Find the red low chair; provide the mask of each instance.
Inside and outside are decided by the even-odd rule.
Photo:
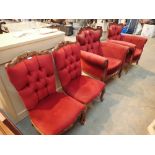
[[[62,43],[54,50],[53,54],[56,66],[58,73],[59,78],[63,89],[67,94],[81,102],[86,105],[87,105],[95,98],[99,95],[101,94],[101,100],[103,100],[103,95],[105,87],[105,84],[102,82],[98,80],[93,79],[87,76],[81,75],[81,71],[80,52],[80,47],[77,43],[73,43],[66,42]]]
[[[114,43],[123,45],[129,47],[130,49],[129,59],[128,60],[132,62],[136,62],[137,65],[138,63],[138,62],[141,56],[144,46],[146,43],[147,42],[147,38],[141,36],[135,35],[123,34],[121,33],[123,26],[124,25],[120,24],[113,23],[109,25],[108,32],[108,37],[109,41]]]
[[[121,45],[117,45],[113,43],[105,41],[106,42],[100,42],[100,38],[102,35],[102,29],[103,28],[99,27],[96,29],[89,27],[84,27],[83,29],[82,27],[76,37],[77,42],[80,44],[82,64],[82,68],[84,71],[85,72],[91,75],[100,79],[100,80],[104,80],[116,73],[119,73],[119,78],[121,75],[122,67],[123,67],[129,48]]]
[[[15,87],[22,99],[29,113],[30,118],[33,124],[38,131],[42,134],[59,134],[63,132],[69,128],[76,121],[79,116],[81,116],[81,124],[84,120],[85,106],[79,102],[63,93],[60,93],[56,91],[55,79],[52,60],[52,55],[47,52],[41,52],[39,53],[35,52],[27,53],[14,59],[12,62],[6,65],[6,69],[11,82]]]

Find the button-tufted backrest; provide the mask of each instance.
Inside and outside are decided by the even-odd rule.
[[[90,27],[84,27],[86,28],[81,28],[79,32],[76,37],[77,42],[79,42],[81,50],[88,51],[86,52],[91,52],[96,54],[101,55],[100,50],[100,38],[102,34],[102,29],[100,28],[95,29]]]
[[[10,64],[7,65],[6,68],[9,78],[12,83],[15,87],[19,94],[23,100],[25,105],[28,110],[33,109],[39,102],[41,100],[51,94],[55,92],[56,90],[55,82],[55,78],[53,68],[52,58],[51,54],[44,54],[42,55],[35,55],[31,57],[25,58],[17,63],[12,65]],[[19,59],[20,60],[22,58],[17,57],[17,59]]]
[[[53,53],[54,58],[56,66],[60,81],[61,81],[62,87],[65,87],[67,84],[81,75],[81,71],[80,54],[80,46],[76,43],[62,43],[59,46]]]
[[[121,33],[123,26],[122,24],[110,24],[108,30],[108,39],[119,40],[121,40]]]

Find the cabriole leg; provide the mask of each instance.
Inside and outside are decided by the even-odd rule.
[[[100,98],[101,101],[103,101],[103,96],[105,92],[105,88],[101,93]]]
[[[80,121],[81,125],[84,125],[86,120],[86,110],[84,110],[81,114]]]
[[[119,79],[121,77],[122,69],[123,68],[121,68],[118,74]]]

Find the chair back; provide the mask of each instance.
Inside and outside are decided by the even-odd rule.
[[[81,28],[76,37],[77,42],[80,44],[80,49],[85,51],[93,53],[98,55],[102,55],[100,51],[100,39],[102,35],[102,27],[97,27],[96,29],[91,27],[83,27],[85,28]]]
[[[123,28],[123,24],[110,23],[108,29],[108,39],[117,40],[122,40],[121,37],[121,33]]]
[[[11,82],[14,86],[23,100],[26,107],[29,110],[33,109],[39,102],[41,100],[48,96],[56,91],[56,87],[55,80],[53,65],[52,59],[52,55],[47,51],[44,51],[40,52],[32,52],[26,53],[13,59],[10,63],[6,64],[6,70],[8,75]]]
[[[79,44],[75,43],[67,42],[61,42],[63,43],[59,44],[57,48],[56,47],[53,53],[54,58],[56,67],[58,74],[62,87],[64,87],[68,84],[73,80],[77,78],[81,75],[81,70],[80,53],[80,48]]]

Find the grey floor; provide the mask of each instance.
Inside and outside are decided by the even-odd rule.
[[[149,40],[145,47],[143,54],[140,60],[139,65],[132,65],[129,70],[127,74],[123,73],[120,79],[116,77],[108,81],[106,88],[106,92],[104,96],[104,101],[100,103],[99,99],[96,99],[87,113],[87,117],[85,125],[81,126],[78,122],[67,132],[64,134],[73,135],[87,135],[94,134],[92,135],[113,134],[130,134],[128,135],[137,134],[148,134],[147,130],[147,126],[155,119],[155,38]],[[18,128],[25,134],[38,134],[31,124],[28,117],[23,120],[17,124]],[[69,39],[74,39],[73,37]]]

